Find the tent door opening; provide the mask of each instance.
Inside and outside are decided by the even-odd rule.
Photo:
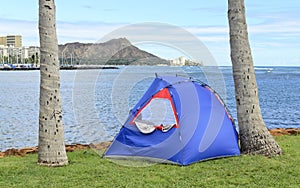
[[[178,120],[174,105],[171,98],[170,94],[167,88],[164,88],[164,89],[160,91],[152,97],[150,101],[143,107],[132,121],[142,133],[147,134],[151,133],[156,130],[161,130],[162,132],[166,132],[170,130],[170,129],[174,127],[178,128]]]

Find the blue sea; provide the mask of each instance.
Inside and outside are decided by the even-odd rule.
[[[119,69],[81,70],[65,70],[61,71],[61,92],[63,103],[63,120],[65,135],[65,140],[67,144],[81,143],[88,143],[112,140],[119,130],[126,119],[130,110],[145,92],[157,73],[159,75],[179,75],[191,77],[206,83],[220,94],[237,123],[233,81],[231,67],[184,67],[150,66],[120,66]],[[38,145],[39,91],[39,82],[40,80],[39,71],[0,71],[0,152],[9,148],[20,148],[34,146]],[[256,67],[256,77],[259,90],[259,98],[263,117],[268,128],[300,128],[300,67]]]

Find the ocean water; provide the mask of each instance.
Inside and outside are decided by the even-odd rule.
[[[236,120],[236,112],[234,94],[234,90],[231,67],[190,67],[122,66],[117,69],[91,70],[69,70],[61,71],[61,92],[63,103],[63,121],[65,133],[65,140],[67,144],[97,142],[111,140],[118,132],[126,118],[130,110],[145,92],[155,76],[155,72],[159,75],[181,75],[190,77],[207,83],[221,95],[234,119]],[[39,88],[39,71],[0,71],[0,152],[9,148],[21,148],[29,146],[36,146],[38,141]],[[268,128],[279,128],[300,127],[300,89],[299,85],[300,81],[300,67],[256,67],[256,77],[259,89],[260,104],[263,117]]]

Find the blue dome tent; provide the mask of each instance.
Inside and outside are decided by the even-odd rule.
[[[238,143],[238,137],[233,120],[221,98],[206,84],[196,82],[191,79],[177,76],[157,76],[143,96],[130,112],[129,116],[119,132],[110,146],[104,154],[104,157],[111,158],[119,158],[132,159],[140,158],[158,162],[171,163],[182,165],[188,165],[195,162],[215,158],[240,155],[240,151]]]

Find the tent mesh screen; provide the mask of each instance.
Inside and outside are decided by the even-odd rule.
[[[155,98],[151,100],[151,101],[140,113],[135,120],[135,122],[144,122],[142,123],[148,122],[147,124],[156,126],[161,125],[165,126],[168,125],[172,125],[176,124],[176,121],[174,113],[172,109],[171,103],[168,99],[162,98]]]

